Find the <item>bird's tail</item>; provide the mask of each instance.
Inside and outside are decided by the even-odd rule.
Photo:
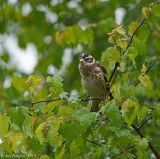
[[[99,110],[99,106],[98,108],[100,101],[98,100],[94,100],[92,101],[91,110],[89,111],[94,112],[98,112]]]

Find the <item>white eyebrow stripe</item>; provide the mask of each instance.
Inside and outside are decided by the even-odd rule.
[[[94,57],[91,56],[89,56],[84,59],[90,59]]]

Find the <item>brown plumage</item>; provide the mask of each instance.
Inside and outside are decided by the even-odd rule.
[[[86,53],[85,53],[81,55],[79,59],[80,61],[79,65],[79,69],[81,76],[81,82],[83,87],[87,94],[93,98],[98,98],[105,99],[105,98],[107,95],[107,93],[110,97],[110,99],[113,99],[112,92],[111,94],[109,86],[107,83],[106,70],[104,66],[93,58],[90,54]],[[93,100],[92,103],[91,107],[91,111],[95,112],[99,111],[99,107],[98,106],[101,101],[99,100]]]

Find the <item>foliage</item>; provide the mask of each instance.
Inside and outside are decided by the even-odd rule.
[[[17,38],[19,47],[26,48],[29,43],[33,43],[36,47],[38,51],[38,63],[32,75],[21,72],[10,63],[12,57],[1,41],[0,60],[0,121],[1,125],[0,130],[0,155],[5,157],[30,158],[28,157],[44,159],[54,158],[59,159],[91,158],[95,158],[99,159],[108,157],[119,159],[135,158],[142,159],[157,158],[160,147],[159,140],[160,128],[160,107],[159,98],[160,94],[159,75],[160,65],[159,61],[160,41],[160,11],[160,4],[155,2],[130,0],[111,0],[106,1],[100,0],[74,0],[70,1],[58,0],[35,1],[23,0],[17,0],[14,5],[9,1],[0,1],[0,36],[3,38],[8,35],[13,35]],[[82,90],[80,82],[80,76],[78,72],[78,57],[81,52],[89,52],[107,68],[107,78],[111,77],[116,62],[118,62],[117,75],[114,76],[110,84],[114,99],[110,101],[106,100],[100,104],[100,112],[90,112],[90,107],[91,103],[87,100],[83,100],[86,96]],[[116,24],[114,14],[118,9],[123,8],[126,12],[121,25]],[[52,65],[56,71],[52,74],[47,70]],[[70,61],[65,65],[65,59],[66,55],[70,55]],[[138,28],[140,22],[144,17],[146,19],[143,24]],[[157,152],[153,152],[152,145]],[[133,37],[132,41],[129,40]]]

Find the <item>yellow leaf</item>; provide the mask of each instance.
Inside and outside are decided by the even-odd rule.
[[[143,7],[142,10],[142,12],[145,18],[149,19],[151,16],[151,12],[149,8],[145,7]]]
[[[146,68],[145,64],[143,64],[143,66],[141,70],[142,73],[145,73],[147,69]]]
[[[60,33],[58,30],[56,33],[56,40],[57,44],[61,45],[63,47],[66,45],[69,38],[68,33],[64,32]]]
[[[145,74],[146,75],[142,75],[138,76],[138,78],[142,84],[143,85],[146,87],[149,87],[151,90],[152,86],[152,82],[150,81],[150,77]]]
[[[125,31],[122,26],[119,27],[115,29],[111,31],[116,32],[117,32],[122,35],[125,36]]]
[[[124,50],[125,50],[128,44],[126,40],[127,39],[121,38],[120,38],[116,40],[116,44],[122,48]]]
[[[137,27],[138,27],[139,23],[135,21],[136,22],[132,22],[128,27],[128,31],[130,35],[133,34],[133,33]]]

